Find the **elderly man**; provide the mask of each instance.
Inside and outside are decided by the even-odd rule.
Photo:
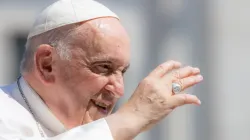
[[[49,140],[113,140],[127,140],[132,139],[145,130],[149,129],[166,116],[177,107],[187,104],[194,104],[199,105],[200,101],[196,96],[187,94],[177,93],[202,81],[202,77],[198,68],[189,67],[181,67],[181,63],[174,61],[169,61],[162,64],[156,68],[142,81],[134,92],[132,96],[116,113],[110,114],[116,102],[124,93],[123,75],[129,66],[130,56],[130,47],[129,38],[118,17],[106,7],[92,0],[60,0],[47,8],[39,15],[28,37],[25,54],[21,66],[21,72],[22,76],[13,84],[0,88],[0,140],[36,140],[40,139]]]

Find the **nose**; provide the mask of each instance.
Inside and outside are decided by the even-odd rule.
[[[114,94],[114,97],[115,95],[118,99],[119,98],[124,95],[124,85],[123,76],[120,72],[119,74],[117,73],[118,74],[113,74],[109,76],[109,80],[108,84],[105,87],[105,89],[109,91]]]

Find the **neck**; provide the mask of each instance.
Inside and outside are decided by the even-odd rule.
[[[26,81],[30,86],[40,97],[50,110],[67,129],[70,129],[83,124],[84,123],[86,123],[85,119],[86,109],[82,103],[78,104],[80,102],[69,100],[71,99],[66,93],[65,95],[63,91],[59,91],[58,89],[54,89],[51,87],[46,87],[40,82],[31,76],[27,75],[23,76]]]

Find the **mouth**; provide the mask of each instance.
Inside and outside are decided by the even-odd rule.
[[[111,107],[111,104],[100,101],[94,100],[91,99],[91,101],[98,109],[98,110],[104,114],[108,114],[109,111]]]

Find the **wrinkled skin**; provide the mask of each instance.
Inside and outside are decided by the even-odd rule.
[[[99,18],[82,23],[76,30],[68,46],[70,49],[71,57],[70,61],[61,59],[53,46],[47,45],[40,45],[35,56],[36,61],[34,72],[25,76],[24,76],[35,89],[48,106],[56,116],[67,128],[70,128],[90,122],[87,120],[96,120],[105,117],[110,114],[117,101],[124,93],[123,75],[129,66],[130,56],[130,44],[128,36],[118,19],[114,18]],[[103,109],[97,106],[94,102],[100,102],[106,105],[106,109]],[[36,75],[38,80],[28,75]]]
[[[96,120],[104,117],[110,114],[115,104],[120,97],[124,94],[124,90],[123,75],[127,69],[129,65],[130,53],[130,46],[128,37],[125,31],[117,19],[97,19],[84,24],[83,26],[78,28],[79,33],[74,42],[72,50],[72,59],[70,63],[66,61],[56,65],[57,69],[60,69],[56,75],[58,79],[58,85],[65,91],[73,95],[69,95],[72,101],[81,103],[84,110],[85,107],[87,112],[88,110],[91,119]],[[100,102],[105,103],[109,105],[107,111],[102,111],[95,105],[89,99],[97,100]],[[87,30],[88,40],[83,41]]]
[[[172,91],[172,82],[180,84],[183,90],[195,85],[203,80],[199,69],[190,66],[182,67],[180,62],[174,61],[168,61],[160,65],[156,68],[146,77],[141,81],[131,97],[118,111],[113,114],[109,115],[118,99],[124,94],[123,74],[129,66],[130,50],[129,39],[124,29],[118,20],[114,18],[99,18],[84,23],[77,28],[77,32],[69,45],[72,56],[71,61],[65,60],[61,60],[53,47],[47,44],[40,45],[36,52],[34,59],[35,61],[34,69],[31,73],[24,75],[25,78],[37,92],[59,120],[69,129],[104,117],[115,140],[127,140],[132,139],[141,132],[149,129],[169,114],[177,107],[188,104],[192,104],[201,105],[200,101],[196,96],[182,93],[176,95]],[[107,107],[104,111],[100,106],[96,105],[96,102],[106,104]]]
[[[161,120],[172,112],[175,108],[183,105],[190,104],[200,105],[201,103],[199,99],[196,96],[182,93],[178,94],[174,94],[172,91],[172,83],[174,82],[180,84],[183,90],[192,86],[202,81],[203,77],[199,74],[201,70],[189,66],[181,68],[181,63],[176,61],[167,61],[156,68],[144,79],[140,83],[133,94],[131,98],[115,113],[106,118],[106,119],[109,124],[112,133],[115,140],[126,140],[133,139],[137,135],[142,132],[149,129]]]

